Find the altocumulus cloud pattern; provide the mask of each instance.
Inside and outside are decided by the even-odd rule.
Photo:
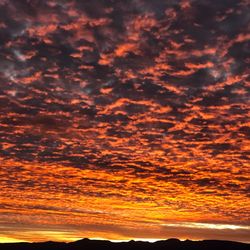
[[[216,238],[249,241],[249,99],[250,13],[248,0],[213,1],[209,0],[153,0],[90,0],[45,0],[0,0],[0,230],[0,240],[45,240],[50,239],[69,240],[84,237],[99,237],[111,239],[150,238]]]

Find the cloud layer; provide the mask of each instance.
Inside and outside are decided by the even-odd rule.
[[[40,232],[45,228],[48,236],[53,232],[70,232],[77,237],[130,238],[152,238],[183,237],[202,238],[211,237],[211,229],[185,229],[186,223],[201,223],[239,225],[236,229],[219,229],[218,237],[246,241],[249,234],[250,211],[249,206],[249,86],[249,21],[249,0],[229,1],[192,0],[171,1],[153,0],[99,1],[61,0],[32,1],[2,0],[0,4],[0,211],[0,235],[17,239],[40,239],[42,234],[23,236],[21,228],[27,228],[28,232],[36,230]],[[175,223],[178,230],[165,226]]]

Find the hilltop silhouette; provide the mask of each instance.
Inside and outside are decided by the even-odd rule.
[[[250,244],[228,241],[213,240],[193,241],[188,240],[184,241],[181,241],[177,239],[171,239],[158,241],[153,243],[138,241],[134,241],[114,243],[109,241],[103,240],[95,240],[83,239],[78,241],[67,243],[53,242],[31,243],[4,243],[0,244],[0,249],[3,250],[100,250],[104,249],[115,250],[146,250],[150,249],[155,250],[204,250],[250,250]]]

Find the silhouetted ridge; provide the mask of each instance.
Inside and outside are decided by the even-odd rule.
[[[85,238],[84,239],[69,243],[52,242],[52,241],[40,243],[6,243],[0,244],[0,249],[3,250],[101,250],[105,249],[114,250],[146,250],[144,249],[159,250],[161,249],[166,250],[250,250],[250,244],[228,241],[211,240],[197,241],[192,241],[188,240],[184,241],[181,241],[177,239],[173,239],[163,240],[152,243],[140,241],[136,241],[122,242],[116,243],[105,240],[90,240]]]

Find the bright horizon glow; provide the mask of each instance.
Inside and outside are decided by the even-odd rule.
[[[17,243],[22,242],[24,241],[14,238],[8,237],[0,236],[0,243]]]
[[[124,239],[117,240],[106,238],[90,238],[92,237],[86,239],[92,240],[109,241],[115,243],[124,242],[137,241],[148,242],[153,243],[158,241],[169,240],[166,238],[142,238],[126,239],[122,240]],[[46,242],[45,240],[43,241],[27,241],[13,238],[7,237],[1,237],[0,235],[0,244],[3,243],[16,243],[27,242],[31,243],[42,242]],[[60,240],[54,240],[54,242],[64,242],[66,243],[73,242],[84,239],[85,238],[70,238],[72,239],[66,238],[68,239]],[[190,240],[185,238],[175,238],[181,241]],[[201,241],[206,239],[191,239],[191,242],[192,241]],[[250,241],[245,241],[245,243],[250,243]],[[168,239],[172,239],[174,238],[170,238]]]
[[[107,240],[113,242],[128,242],[132,240],[136,241],[153,242],[164,240],[171,238],[176,238],[183,241],[188,239],[194,241],[205,240],[201,237],[197,237],[193,238],[187,237],[166,237],[152,238],[134,237],[136,238],[130,237],[125,237],[120,236],[122,239],[114,239],[119,236],[105,237],[85,237],[84,235],[80,236],[80,233],[75,231],[69,232],[62,231],[44,230],[33,230],[33,234],[37,236],[40,240],[31,241],[33,240],[27,240],[27,236],[30,232],[20,233],[21,237],[17,237],[0,236],[0,243],[4,243],[27,242],[42,242],[47,241],[46,238],[47,236],[49,241],[67,242],[71,242],[87,238],[91,240]],[[209,223],[189,222],[183,222],[179,223],[165,223],[160,225],[162,226],[172,228],[178,228],[180,229],[185,228],[205,230],[213,230],[216,234],[216,231],[227,230],[249,230],[250,228],[249,226],[242,225],[220,224]],[[244,241],[247,243],[250,241]]]
[[[168,223],[162,224],[163,226],[172,227],[177,227],[192,228],[209,229],[216,229],[220,230],[227,229],[235,230],[240,229],[250,230],[250,226],[240,225],[221,224],[205,223],[187,222],[182,222],[180,223]]]

